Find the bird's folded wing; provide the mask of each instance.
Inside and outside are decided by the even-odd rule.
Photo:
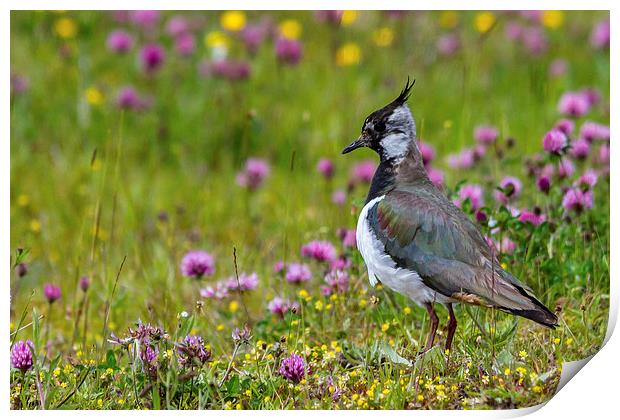
[[[369,225],[387,252],[398,266],[417,272],[427,286],[448,297],[477,304],[510,308],[531,306],[531,290],[511,275],[500,268],[493,252],[483,236],[477,228],[462,212],[446,199],[432,192],[414,192],[394,190],[385,195],[384,199],[377,203],[368,213]]]

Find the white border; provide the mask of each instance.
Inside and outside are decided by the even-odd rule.
[[[611,299],[610,322],[606,345],[587,365],[585,369],[565,386],[542,410],[530,409],[498,412],[424,411],[391,411],[389,415],[408,419],[412,417],[437,418],[453,417],[464,418],[499,418],[519,416],[534,411],[530,418],[610,418],[610,413],[617,412],[618,382],[620,375],[620,339],[611,335],[617,318],[619,298],[615,267],[612,263],[610,272],[611,284]],[[10,213],[9,191],[10,185],[10,107],[9,103],[10,89],[8,81],[10,72],[9,56],[10,42],[10,9],[148,9],[153,8],[182,10],[220,8],[221,3],[180,0],[170,1],[157,0],[147,1],[109,0],[103,3],[68,0],[48,1],[38,0],[6,1],[2,1],[3,12],[1,16],[3,63],[2,70],[4,83],[0,86],[2,101],[1,127],[5,134],[0,142],[0,191],[2,199],[0,223],[0,254],[6,259],[10,253],[9,245]],[[452,0],[424,2],[351,0],[302,2],[264,1],[257,3],[249,1],[230,0],[225,3],[231,9],[275,10],[280,9],[410,9],[505,10],[548,9],[581,10],[585,7],[591,10],[610,10],[613,30],[618,27],[617,2],[593,0],[587,2],[569,1],[530,0],[497,2],[476,0],[465,2]],[[357,417],[373,415],[369,412],[349,411],[327,412],[304,411],[290,412],[184,412],[182,416],[199,417],[214,415],[235,418],[286,416],[290,414],[300,418],[319,416]],[[75,418],[84,414],[80,412],[49,412],[44,413],[11,411],[8,415],[25,418],[42,415]],[[615,133],[618,128],[616,106],[617,88],[612,76],[611,87],[611,130]],[[611,214],[618,214],[618,173],[612,169]],[[115,412],[114,416],[169,416],[166,412]],[[617,71],[618,44],[612,41],[611,53],[611,75]],[[0,403],[9,412],[9,389],[7,380],[2,388]],[[611,168],[620,164],[620,159],[615,144],[611,149]],[[618,232],[618,224],[611,218],[611,244],[615,244]],[[0,323],[6,328],[9,323],[9,310],[6,304]],[[2,365],[2,378],[9,379],[9,363],[7,359]],[[1,285],[5,298],[9,296],[9,283],[6,279]],[[611,245],[611,260],[618,260],[618,249]],[[88,415],[102,418],[109,413],[89,411]],[[8,350],[8,334],[4,333],[2,347]]]

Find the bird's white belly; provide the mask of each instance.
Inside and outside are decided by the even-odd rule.
[[[378,279],[383,284],[391,289],[408,297],[420,305],[430,302],[447,303],[450,299],[425,286],[417,272],[397,266],[396,262],[384,251],[384,246],[376,237],[369,225],[367,218],[367,214],[370,208],[385,197],[381,196],[374,199],[364,206],[358,220],[356,232],[357,247],[361,254],[367,266],[369,280],[372,286],[376,284]]]

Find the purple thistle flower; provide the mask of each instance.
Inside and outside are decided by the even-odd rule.
[[[340,239],[341,237],[343,247],[346,248],[350,248],[355,249],[357,244],[356,239],[356,230],[354,229],[344,229],[339,232]]]
[[[252,55],[256,54],[259,48],[264,41],[267,35],[268,30],[265,25],[246,25],[239,33],[240,37],[246,48]]]
[[[294,353],[293,353],[287,358],[282,360],[281,365],[279,372],[281,376],[290,381],[294,383],[298,383],[304,378],[305,374],[305,365],[304,361],[302,357]]]
[[[351,175],[354,182],[370,183],[374,175],[376,168],[376,164],[371,160],[366,160],[356,164],[352,169]]]
[[[561,97],[558,104],[558,111],[561,113],[570,117],[580,117],[584,115],[589,111],[590,107],[589,101],[582,93],[576,92],[565,92]]]
[[[294,284],[298,284],[309,281],[312,277],[312,273],[307,265],[299,263],[292,263],[288,265],[285,277],[288,282]]]
[[[215,271],[215,262],[213,257],[205,251],[201,250],[194,251],[191,251],[185,254],[181,262],[181,272],[184,276],[198,280],[205,276],[211,276]]]
[[[587,141],[591,142],[594,140],[601,140],[608,141],[610,138],[610,130],[609,126],[589,121],[585,121],[580,128],[580,136]]]
[[[596,184],[598,180],[598,176],[595,170],[589,168],[584,174],[580,176],[578,180],[576,181],[575,186],[580,188],[585,191],[592,189]]]
[[[495,127],[482,125],[475,128],[474,133],[474,137],[477,142],[484,145],[489,145],[494,144],[498,137],[498,131]]]
[[[181,56],[185,57],[189,56],[193,54],[195,50],[195,38],[193,34],[189,33],[184,33],[175,38],[175,51]]]
[[[129,51],[133,46],[133,38],[127,31],[120,29],[111,32],[108,36],[106,44],[108,49],[114,53],[123,54]]]
[[[549,153],[557,156],[561,155],[564,149],[567,145],[567,139],[565,134],[561,131],[557,129],[552,129],[551,131],[547,132],[543,139],[543,147],[545,151]]]
[[[279,273],[283,271],[285,267],[285,265],[283,261],[277,261],[273,266],[273,272],[275,273]]]
[[[505,36],[511,41],[516,41],[520,39],[523,33],[523,26],[519,23],[515,21],[510,21],[506,23],[505,32]]]
[[[60,287],[51,283],[48,283],[44,285],[44,295],[47,300],[51,304],[60,299],[61,297],[61,291]]]
[[[164,49],[160,46],[156,44],[147,44],[141,49],[140,54],[140,59],[143,70],[148,73],[152,73],[159,69],[163,63],[165,58],[165,54]]]
[[[524,29],[521,36],[521,40],[526,49],[534,56],[538,56],[545,52],[548,46],[547,38],[541,28],[534,27],[530,27]]]
[[[540,191],[547,194],[550,189],[551,184],[550,177],[546,175],[541,175],[537,180],[537,186]]]
[[[204,339],[198,335],[187,335],[181,343],[177,344],[177,349],[179,354],[178,359],[180,365],[185,368],[189,368],[193,366],[200,367],[209,360],[211,356],[211,352],[205,348]]]
[[[330,270],[334,271],[341,270],[341,271],[346,269],[351,266],[351,261],[345,257],[340,257],[330,262]]]
[[[424,166],[426,166],[431,163],[430,162],[434,160],[435,156],[435,150],[432,146],[427,143],[420,140],[418,142],[418,146],[420,153],[421,154]]]
[[[85,292],[89,289],[91,282],[89,277],[87,276],[82,276],[79,280],[79,286],[82,291]]]
[[[326,158],[322,158],[318,161],[317,166],[317,171],[327,179],[329,179],[333,177],[334,173],[334,165],[332,161]]]
[[[469,198],[471,205],[474,210],[479,210],[484,204],[483,193],[482,186],[475,184],[467,184],[463,185],[459,191],[459,197],[456,199],[454,204],[459,207],[461,207],[461,204]]]
[[[341,190],[337,190],[332,193],[332,202],[337,205],[341,206],[345,203],[346,199],[346,194],[345,192]]]
[[[16,273],[20,278],[25,276],[28,272],[28,267],[26,263],[22,262],[23,263],[18,264],[16,268],[15,269]]]
[[[600,102],[601,98],[601,94],[599,90],[595,88],[586,88],[580,90],[579,93],[583,95],[586,99],[590,106],[595,106]]]
[[[562,205],[566,210],[573,211],[579,214],[586,209],[591,209],[593,206],[593,194],[591,190],[583,191],[578,188],[571,188],[566,191],[562,200]]]
[[[596,24],[591,33],[590,38],[590,43],[594,48],[598,49],[609,48],[610,42],[610,23],[609,19],[605,19]]]
[[[13,344],[11,351],[11,365],[13,368],[21,370],[23,372],[25,372],[32,368],[33,364],[33,358],[31,348],[35,347],[30,339],[25,341],[20,340]]]
[[[294,65],[298,64],[302,57],[303,53],[303,49],[302,45],[300,41],[286,38],[280,37],[276,40],[274,48],[276,56],[280,62],[290,65]]]
[[[298,304],[295,302],[291,302],[280,297],[274,297],[268,304],[268,308],[271,313],[280,317],[283,318],[290,310],[298,308]]]
[[[228,290],[235,291],[241,291],[239,292],[254,290],[258,285],[259,279],[257,273],[254,272],[249,274],[244,272],[239,275],[239,279],[233,276],[228,279],[226,283]]]
[[[604,144],[598,149],[598,154],[597,152],[596,157],[595,162],[602,165],[609,165],[610,159],[610,147],[608,144]]]
[[[554,128],[562,132],[567,136],[569,136],[574,130],[575,125],[574,121],[573,121],[569,119],[563,119],[559,121],[558,121],[555,126]]]
[[[506,237],[503,237],[499,245],[499,251],[504,254],[510,255],[513,254],[516,248],[516,244],[510,238]]]
[[[336,258],[336,250],[332,243],[325,241],[311,241],[311,242],[301,247],[301,256],[306,257],[312,258],[319,262],[330,262]]]
[[[559,162],[558,167],[558,177],[561,179],[570,177],[574,174],[575,170],[575,167],[572,161],[573,160],[567,159],[569,158],[564,158]]]
[[[540,224],[545,221],[546,217],[539,212],[535,211],[532,212],[526,209],[521,209],[519,216],[519,221],[523,223],[530,223],[536,226]]]
[[[447,161],[449,166],[454,169],[467,169],[471,168],[474,164],[476,159],[474,149],[468,149],[463,149],[460,153],[456,155],[452,154],[447,157]]]
[[[129,17],[132,22],[136,25],[141,27],[145,29],[150,29],[154,28],[157,24],[159,20],[160,15],[159,11],[155,10],[138,10],[130,12]]]
[[[246,162],[244,170],[237,175],[237,184],[252,191],[257,190],[263,183],[270,172],[270,165],[264,160],[256,158],[249,158]]]
[[[215,77],[222,78],[231,81],[238,81],[247,80],[251,74],[251,67],[249,63],[245,61],[237,60],[237,61],[229,59],[221,59],[213,62],[203,61],[200,66],[200,70],[203,75],[212,75]]]
[[[140,108],[142,102],[140,97],[136,90],[133,87],[127,86],[122,88],[119,92],[117,96],[117,104],[120,108],[125,109],[131,109],[136,110]]]
[[[156,346],[152,346],[148,344],[143,344],[141,350],[140,348],[139,357],[142,363],[143,370],[145,374],[152,378],[156,377],[159,364],[157,359],[159,354],[159,350]]]
[[[461,45],[460,39],[457,34],[451,33],[440,35],[440,37],[437,40],[437,49],[439,53],[444,56],[450,56],[456,53],[460,49]]]
[[[317,10],[315,13],[315,17],[317,21],[330,24],[335,26],[339,26],[344,12],[343,10]]]
[[[28,90],[30,84],[28,78],[25,77],[12,72],[11,71],[10,79],[11,89],[11,93],[16,95],[24,93]]]
[[[349,278],[348,274],[344,271],[340,270],[333,270],[325,275],[325,281],[330,288],[331,292],[345,292],[348,290],[349,282]]]
[[[252,332],[250,328],[246,323],[242,329],[238,328],[238,327],[233,330],[231,334],[232,337],[234,342],[238,343],[239,342],[246,342],[246,343],[250,341],[252,337]]]
[[[589,155],[590,151],[590,143],[586,140],[581,138],[574,141],[570,144],[570,152],[571,156],[577,159],[583,160]]]
[[[549,66],[549,74],[551,77],[555,77],[555,78],[563,76],[567,73],[568,69],[569,66],[567,61],[559,58],[552,61]]]
[[[512,176],[505,176],[501,181],[499,186],[504,190],[504,192],[497,190],[494,192],[494,196],[497,201],[503,204],[507,204],[508,202],[516,200],[519,196],[522,190],[522,185],[521,181],[517,178]]]
[[[428,166],[427,171],[429,178],[436,188],[441,189],[439,190],[443,189],[444,183],[444,173],[440,170],[433,168],[429,167]]]
[[[189,25],[186,18],[180,15],[175,15],[170,17],[166,24],[166,33],[172,37],[175,38],[188,33],[189,31]]]
[[[227,286],[223,281],[219,281],[213,286],[208,286],[200,290],[200,296],[205,299],[212,298],[219,300],[223,300],[229,296],[229,291]]]

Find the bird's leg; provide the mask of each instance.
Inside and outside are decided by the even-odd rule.
[[[425,353],[431,349],[433,345],[435,337],[439,322],[436,312],[435,312],[431,303],[426,303],[425,306],[429,314],[430,318],[430,329],[425,349],[422,351]]]
[[[457,320],[454,313],[452,304],[450,303],[446,304],[449,314],[449,319],[447,327],[447,337],[445,346],[446,350],[450,350],[451,348],[453,337],[455,333],[457,326]]]

